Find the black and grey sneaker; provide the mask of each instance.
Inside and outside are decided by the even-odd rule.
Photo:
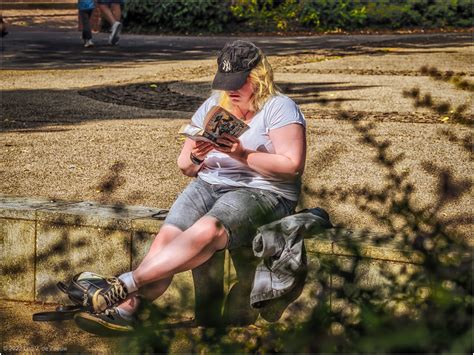
[[[68,294],[69,298],[75,303],[84,306],[90,313],[103,313],[106,309],[111,308],[126,300],[128,293],[126,286],[116,277],[107,278],[97,274],[89,272],[83,272],[74,276],[69,285],[61,284],[61,290]]]
[[[107,285],[102,288],[90,288],[84,296],[84,304],[82,305],[89,307],[93,313],[101,313],[108,309],[113,307],[126,300],[128,295],[128,291],[125,285],[117,277],[105,278]]]
[[[134,321],[122,317],[115,307],[105,311],[103,314],[93,314],[86,312],[77,313],[74,317],[75,322],[79,328],[87,332],[97,335],[106,337],[130,335],[134,330]]]

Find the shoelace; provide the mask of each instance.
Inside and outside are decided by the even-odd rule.
[[[117,278],[112,278],[107,280],[110,284],[111,285],[109,289],[103,293],[103,296],[106,301],[107,305],[110,306],[117,304],[120,300],[124,300],[127,296],[127,292],[126,292],[125,288]]]
[[[118,312],[116,308],[117,307],[113,307],[113,308],[106,309],[103,313],[105,315],[110,318],[114,319],[115,316],[117,316]]]

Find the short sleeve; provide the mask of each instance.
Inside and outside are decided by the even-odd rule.
[[[303,114],[297,104],[291,99],[285,96],[282,95],[272,98],[268,105],[266,114],[267,118],[267,129],[270,130],[280,128],[293,123],[300,124],[306,127],[306,122]]]
[[[206,115],[213,106],[218,105],[219,94],[214,94],[206,100],[198,109],[194,114],[191,119],[193,125],[203,128],[203,125],[204,119]]]

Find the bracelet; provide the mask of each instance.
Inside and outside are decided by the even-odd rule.
[[[192,163],[196,165],[200,165],[202,164],[204,160],[199,159],[191,153],[190,154],[190,159]]]

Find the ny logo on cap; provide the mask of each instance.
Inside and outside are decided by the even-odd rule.
[[[226,60],[223,61],[222,66],[222,70],[225,72],[230,72],[231,70],[231,65],[230,61],[226,59]]]

